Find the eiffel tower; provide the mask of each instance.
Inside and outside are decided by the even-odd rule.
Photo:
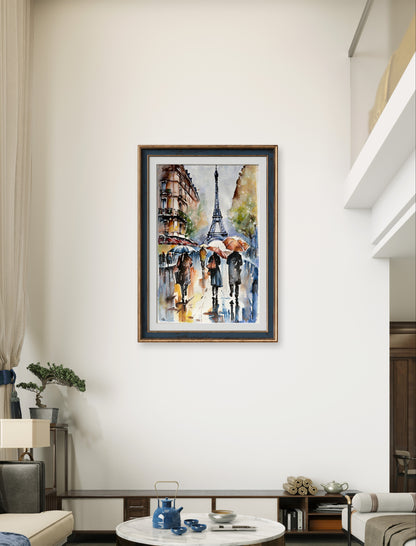
[[[223,238],[227,237],[227,232],[225,229],[222,218],[222,215],[219,204],[218,189],[218,175],[217,166],[216,166],[214,175],[215,177],[215,201],[211,225],[205,240],[207,242],[217,238]]]

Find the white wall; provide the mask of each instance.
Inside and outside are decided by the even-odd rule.
[[[388,359],[389,295],[388,262],[371,259],[368,240],[369,218],[366,212],[344,211],[342,184],[349,168],[349,66],[347,50],[364,2],[290,0],[176,0],[35,0],[33,197],[30,272],[31,309],[19,380],[27,378],[25,363],[50,360],[71,367],[88,381],[86,394],[51,386],[47,402],[61,406],[63,420],[70,424],[74,454],[72,486],[76,488],[151,488],[156,479],[178,479],[182,488],[280,488],[288,474],[305,474],[318,483],[334,480],[348,481],[353,488],[386,490],[388,486]],[[279,144],[279,344],[138,344],[136,340],[137,144]],[[20,393],[24,407],[32,404],[28,393]],[[371,465],[363,465],[363,453],[372,454]]]

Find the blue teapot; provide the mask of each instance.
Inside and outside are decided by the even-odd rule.
[[[178,482],[174,481],[172,482],[156,482],[154,486],[157,494],[158,506],[154,513],[152,518],[153,528],[166,529],[170,529],[181,526],[180,513],[184,507],[176,508],[176,497],[179,486]],[[175,498],[171,499],[167,497],[164,499],[160,500],[158,495],[157,486],[160,483],[176,483],[177,486]]]

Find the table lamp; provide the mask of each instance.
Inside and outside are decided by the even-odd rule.
[[[33,461],[33,457],[29,448],[46,447],[50,445],[50,424],[49,420],[39,419],[0,419],[0,448],[24,448],[23,452],[19,457],[19,461],[22,461],[26,455]]]

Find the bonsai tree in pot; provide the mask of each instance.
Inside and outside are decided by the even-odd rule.
[[[31,418],[39,418],[48,419],[53,423],[57,423],[58,412],[58,408],[48,408],[42,401],[43,394],[48,384],[55,384],[68,387],[74,387],[83,393],[86,389],[85,381],[78,377],[70,368],[66,368],[61,365],[51,364],[48,362],[46,366],[42,366],[39,362],[28,364],[27,369],[35,375],[39,380],[41,384],[39,385],[33,382],[22,382],[16,386],[35,393],[35,398],[36,408],[29,408],[30,412]]]

